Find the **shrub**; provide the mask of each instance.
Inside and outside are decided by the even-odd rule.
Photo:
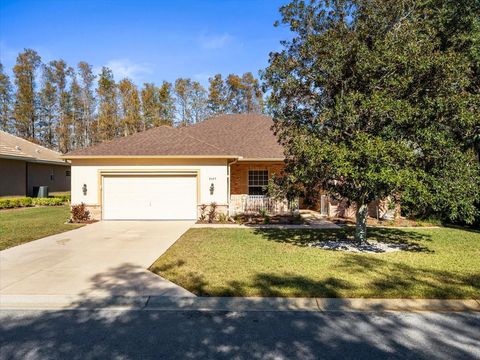
[[[11,198],[10,201],[10,207],[12,208],[16,208],[21,206],[21,202],[20,202],[19,198]]]
[[[57,206],[62,205],[69,200],[70,195],[63,195],[58,197],[42,198],[20,197],[16,198],[0,198],[0,209],[6,209],[23,207],[40,206]]]
[[[263,220],[263,224],[270,224],[270,217],[267,215],[265,215]]]
[[[21,207],[28,207],[33,205],[32,200],[32,198],[26,197],[20,197],[18,198],[4,198],[0,199],[0,209],[5,209]]]
[[[58,194],[60,195],[55,195],[51,197],[53,198],[57,198],[62,200],[62,202],[66,203],[71,201],[71,195],[69,194]]]
[[[203,222],[204,221],[205,221],[207,217],[206,212],[207,206],[206,204],[202,204],[200,207],[200,213],[199,220]]]
[[[29,207],[33,206],[33,201],[31,197],[24,197],[22,198],[18,198],[19,206],[22,207]]]
[[[221,223],[226,223],[228,222],[228,218],[227,214],[223,213],[219,213],[218,216],[218,221]]]
[[[12,207],[11,203],[11,199],[6,199],[7,198],[3,199],[0,199],[0,209],[7,209]]]
[[[215,220],[217,216],[217,204],[214,202],[213,201],[210,205],[210,208],[208,214],[208,221],[209,223],[213,223]]]
[[[71,207],[71,221],[76,223],[90,220],[90,214],[89,210],[87,210],[85,205],[86,204],[82,203],[81,204],[73,205]]]
[[[33,198],[33,204],[37,206],[54,206],[63,205],[64,201],[60,198]]]

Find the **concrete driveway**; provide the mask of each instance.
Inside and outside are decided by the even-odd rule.
[[[194,222],[188,221],[102,221],[71,231],[51,236],[15,247],[0,252],[0,295],[71,295],[92,296],[145,295],[194,296],[190,292],[148,271],[148,267],[176,241]]]

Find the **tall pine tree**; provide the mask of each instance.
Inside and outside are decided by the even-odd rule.
[[[86,125],[85,118],[83,112],[82,90],[77,78],[76,74],[73,74],[72,79],[70,86],[70,101],[71,109],[72,129],[72,133],[71,148],[74,149],[82,148],[86,146],[86,131],[85,129]]]
[[[173,126],[175,119],[175,100],[172,93],[172,84],[168,82],[164,81],[158,90],[158,116],[159,122],[154,126],[165,125]]]
[[[107,67],[103,67],[99,76],[97,92],[98,98],[98,123],[97,128],[98,140],[102,141],[105,140],[110,140],[114,138],[118,135],[118,113],[117,92],[117,88],[114,80],[112,71]]]
[[[52,82],[55,86],[57,95],[58,122],[56,128],[56,132],[58,144],[58,150],[63,153],[67,152],[71,150],[72,126],[72,117],[70,99],[70,94],[67,87],[69,79],[73,74],[73,69],[66,64],[64,60],[56,60],[49,62],[48,66],[52,77]]]
[[[84,146],[88,146],[94,143],[96,138],[94,128],[95,130],[95,111],[96,101],[94,91],[94,82],[96,77],[93,73],[92,66],[87,63],[82,61],[77,65],[80,84],[82,107],[82,121],[84,134],[82,137]]]
[[[226,87],[221,74],[216,74],[213,78],[209,78],[209,84],[208,105],[207,105],[209,113],[213,115],[227,112],[227,108]]]
[[[4,64],[0,63],[0,130],[7,131],[11,131],[10,124],[11,115],[12,97],[12,88],[9,77],[4,71],[3,65]]]
[[[141,118],[141,108],[138,90],[135,84],[129,79],[124,79],[119,82],[118,86],[120,98],[120,125],[123,131],[123,135],[126,136],[140,131],[142,127]]]
[[[16,64],[13,69],[16,87],[15,102],[13,113],[14,123],[17,134],[21,137],[34,140],[37,136],[36,132],[37,128],[38,115],[37,111],[36,86],[36,72],[41,63],[41,59],[37,52],[31,49],[26,49],[17,56]]]
[[[57,91],[53,81],[53,75],[50,67],[43,65],[42,86],[39,93],[39,137],[43,145],[49,148],[57,148],[57,143],[56,130],[58,115],[58,110]]]

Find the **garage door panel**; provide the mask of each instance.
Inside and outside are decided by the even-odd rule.
[[[103,219],[134,220],[152,219],[153,220],[196,219],[197,206],[196,205],[197,200],[196,177],[192,176],[114,176],[103,178]]]

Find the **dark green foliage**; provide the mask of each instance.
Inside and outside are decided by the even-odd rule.
[[[480,14],[478,1],[368,1],[315,1],[306,3],[296,0],[281,8],[282,23],[289,25],[295,36],[291,41],[284,41],[284,50],[270,54],[270,64],[263,74],[266,85],[271,91],[269,102],[274,116],[276,132],[286,149],[287,163],[285,182],[296,191],[324,189],[336,196],[345,198],[360,205],[391,195],[401,199],[403,209],[414,215],[436,214],[448,220],[473,221],[476,211],[474,204],[479,197],[480,178],[478,158],[467,140],[472,138],[480,123],[479,72]]]

